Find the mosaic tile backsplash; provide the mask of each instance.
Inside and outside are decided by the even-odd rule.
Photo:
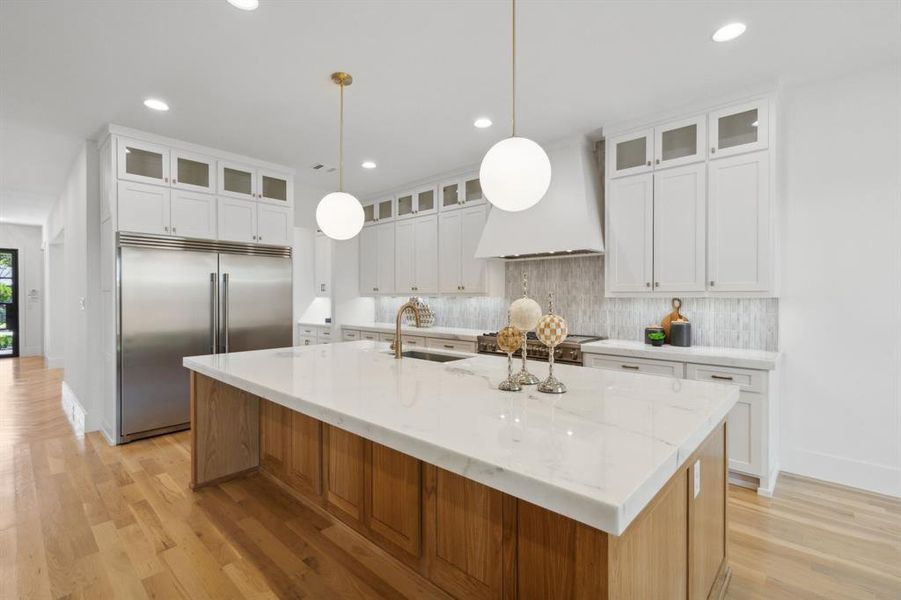
[[[436,316],[436,325],[493,331],[505,325],[507,307],[512,300],[521,296],[521,275],[526,271],[529,282],[529,294],[547,308],[547,293],[554,293],[555,312],[566,318],[571,333],[605,336],[612,339],[642,340],[645,326],[656,323],[671,310],[669,298],[604,298],[603,256],[585,256],[558,259],[508,262],[506,266],[505,298],[475,298],[431,297],[427,300]],[[702,346],[713,346],[776,351],[778,343],[778,298],[684,298],[681,311],[692,323],[692,344]],[[392,323],[397,310],[406,299],[401,297],[379,298],[376,303],[376,321]]]

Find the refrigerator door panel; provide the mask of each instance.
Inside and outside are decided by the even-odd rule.
[[[189,373],[182,365],[182,357],[213,353],[214,316],[218,254],[210,252],[121,247],[121,347],[120,430],[123,441],[189,426]]]
[[[234,352],[291,346],[293,342],[292,307],[292,271],[290,258],[226,254],[220,254],[220,325],[219,346],[221,352]]]

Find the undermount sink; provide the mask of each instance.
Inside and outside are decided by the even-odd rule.
[[[410,350],[402,352],[402,357],[444,363],[468,358],[467,356],[443,354],[417,350]]]

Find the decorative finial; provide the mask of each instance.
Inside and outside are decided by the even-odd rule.
[[[553,293],[548,293],[548,313],[550,314],[554,314],[553,297]]]
[[[524,270],[522,273],[522,286],[523,298],[527,297],[528,287],[528,281],[527,274]]]

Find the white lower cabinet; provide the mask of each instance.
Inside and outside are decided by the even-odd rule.
[[[118,230],[123,231],[164,235],[169,234],[170,220],[170,189],[165,187],[128,181],[118,181]]]
[[[433,294],[438,292],[438,224],[436,214],[396,222],[395,228],[395,291],[400,294]]]
[[[196,238],[213,239],[217,238],[216,199],[213,195],[176,189],[171,191],[171,206],[170,211],[171,233],[178,236]]]
[[[409,348],[424,348],[438,350],[450,350],[460,352],[468,352],[475,353],[477,350],[475,341],[450,339],[430,336],[428,331],[424,331],[424,335],[403,334],[403,346]],[[370,330],[342,329],[341,337],[343,341],[369,340],[373,341],[392,342],[395,334],[388,332],[379,332]]]
[[[775,394],[777,387],[775,383],[776,371],[741,368],[611,355],[590,354],[586,353],[583,358],[585,367],[607,369],[622,372],[628,372],[737,385],[741,391],[738,401],[727,417],[727,448],[729,459],[729,468],[736,483],[747,485],[748,478],[757,479],[757,493],[767,496],[772,494],[778,474],[776,459],[777,404]]]
[[[317,338],[314,336],[300,336],[298,345],[303,346],[317,345]]]

